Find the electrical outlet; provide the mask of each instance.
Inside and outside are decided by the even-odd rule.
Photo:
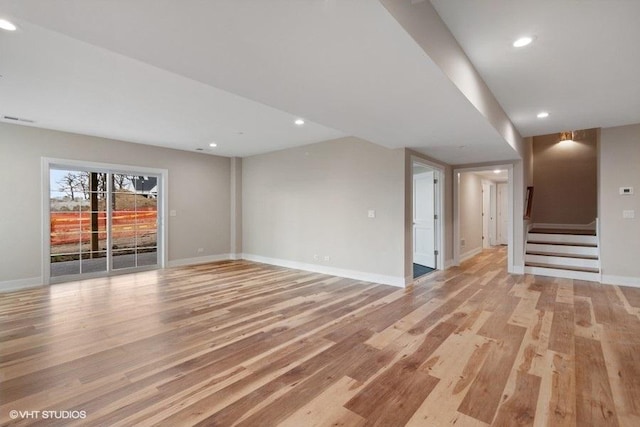
[[[466,241],[465,239],[461,239],[460,244],[461,246],[465,246],[466,245]]]
[[[313,258],[315,261],[319,261],[320,260],[320,256],[318,254],[314,254],[313,257]]]
[[[197,253],[202,253],[204,252],[204,248],[198,248],[197,251]]]
[[[331,259],[329,255],[325,255],[327,256],[324,256],[324,261],[330,261],[330,259]]]

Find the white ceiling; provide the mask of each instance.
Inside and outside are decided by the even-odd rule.
[[[0,0],[0,17],[9,18],[20,27],[15,33],[0,31],[0,114],[36,120],[36,126],[189,150],[201,147],[216,155],[244,156],[351,135],[391,148],[411,147],[451,164],[516,159],[516,153],[377,0],[271,0],[267,2],[244,0],[139,0],[134,2],[122,0]],[[432,0],[434,6],[523,136],[640,122],[640,57],[637,46],[640,39],[640,1],[510,0]],[[531,46],[516,50],[510,43],[522,34],[532,34],[537,38]],[[534,116],[542,109],[552,114],[543,121]],[[302,128],[291,124],[299,116],[307,121]],[[220,146],[208,150],[209,141]]]
[[[296,126],[294,122],[297,116],[258,103],[104,49],[71,38],[56,32],[22,21],[19,32],[12,34],[0,33],[0,115],[15,116],[35,121],[35,126],[187,150],[204,148],[206,152],[226,156],[245,156],[261,152],[265,149],[274,150],[346,136],[341,132],[307,121],[304,126]],[[215,149],[208,147],[212,141],[220,145]]]
[[[142,0],[135,1],[63,0],[0,0],[0,15],[12,19],[20,28],[16,33],[0,32],[0,114],[23,116],[37,121],[38,126],[190,150],[214,140],[220,145],[213,153],[231,156],[244,156],[348,135],[352,135],[389,147],[413,147],[451,164],[514,159],[518,155],[392,17],[377,0],[336,1],[271,0],[267,2],[243,0],[200,1]],[[303,117],[308,124],[298,129],[290,123],[297,117]]]
[[[567,130],[615,126],[640,122],[640,0],[594,0],[588,1],[566,0],[431,0],[434,6],[508,115],[523,136],[541,135]],[[530,45],[516,50],[511,43],[521,35],[534,35],[536,40]],[[536,114],[544,110],[551,114],[546,120],[537,119]]]
[[[508,171],[505,169],[495,169],[500,172],[496,174],[494,170],[488,170],[472,172],[477,175],[484,179],[495,182],[504,182],[508,181]]]

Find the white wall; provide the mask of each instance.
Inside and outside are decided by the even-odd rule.
[[[640,124],[602,129],[599,143],[600,161],[599,198],[601,267],[604,283],[635,285],[640,286]],[[633,186],[636,194],[623,196],[619,194],[619,187]],[[623,219],[623,210],[635,210],[635,219]]]
[[[0,211],[0,285],[10,283],[28,284],[41,280],[41,245],[46,244],[41,237],[42,212],[41,177],[41,158],[46,157],[167,169],[169,173],[168,192],[169,209],[177,210],[177,216],[168,218],[168,258],[170,263],[201,256],[206,257],[228,254],[230,245],[230,162],[228,158],[168,149],[43,129],[0,123],[0,200],[2,204]],[[197,254],[197,248],[204,248],[204,253]]]
[[[244,158],[242,167],[243,251],[246,258],[372,280],[399,285],[404,284],[404,192],[405,160],[404,149],[390,150],[356,138],[350,137]],[[376,210],[376,219],[367,218],[368,209]]]
[[[482,250],[482,233],[483,229],[482,214],[483,203],[482,196],[482,178],[475,174],[467,172],[460,174],[459,188],[460,240],[464,240],[465,244],[460,246],[460,255],[462,261],[470,255]]]

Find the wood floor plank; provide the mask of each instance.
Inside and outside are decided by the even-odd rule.
[[[346,403],[345,407],[366,419],[368,425],[388,425],[390,413],[393,413],[393,419],[402,424],[408,421],[439,380],[419,370],[420,367],[428,358],[457,328],[455,324],[443,322],[439,324],[429,333],[425,337],[424,341],[414,353],[394,364],[381,375],[377,377],[355,396]]]
[[[88,417],[75,424],[93,426],[213,426],[329,426],[424,426],[550,425],[557,426],[640,425],[640,291],[582,281],[508,274],[506,248],[488,249],[460,266],[427,275],[405,289],[240,260],[211,263],[61,284],[0,295],[0,425],[75,426],[68,419],[10,418],[9,411],[86,411]]]
[[[525,426],[533,426],[538,400],[538,395],[541,381],[540,377],[535,376],[521,372],[517,372],[516,388],[514,394],[509,397],[500,407],[496,417],[492,425],[498,427]]]
[[[573,346],[574,346],[573,338],[574,334],[574,310],[572,305],[561,303],[555,303],[553,318],[549,343],[549,349],[558,352],[566,354],[573,354],[574,350]]]
[[[489,354],[461,404],[458,411],[484,422],[491,423],[501,400],[503,391],[515,361],[518,351],[526,330],[521,327],[507,325],[504,335],[492,345]]]
[[[600,343],[596,341],[576,336],[575,342],[576,350],[576,416],[578,425],[601,426],[619,426],[606,368],[605,362]]]
[[[620,286],[620,289],[629,303],[633,307],[640,308],[640,289],[624,286]]]

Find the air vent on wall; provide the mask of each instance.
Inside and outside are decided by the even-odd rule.
[[[35,121],[33,120],[22,118],[4,115],[3,118],[3,119],[13,121],[23,122],[26,123],[35,123]]]

